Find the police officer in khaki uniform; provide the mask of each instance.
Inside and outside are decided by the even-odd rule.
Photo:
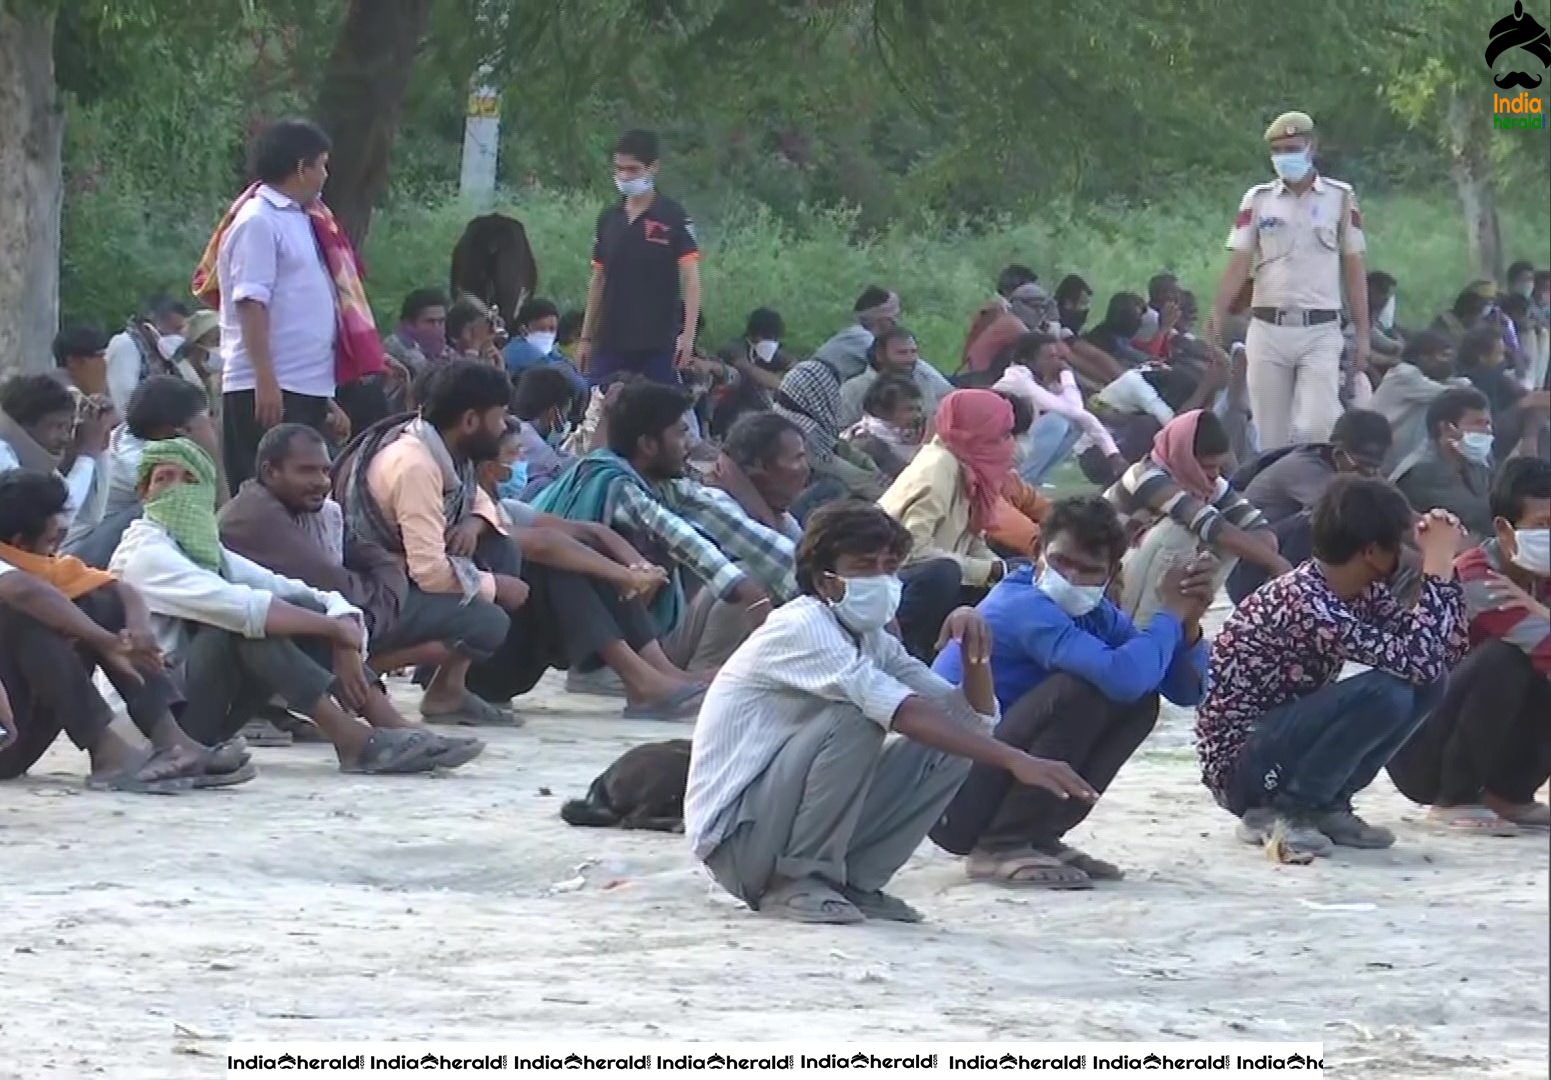
[[[1220,284],[1206,333],[1215,340],[1244,281],[1253,277],[1251,319],[1246,340],[1250,404],[1262,451],[1305,442],[1324,441],[1341,413],[1342,299],[1344,282],[1356,370],[1366,371],[1370,339],[1364,259],[1365,241],[1355,194],[1349,184],[1317,174],[1312,158],[1316,146],[1313,121],[1306,113],[1293,111],[1278,116],[1264,133],[1278,179],[1251,187],[1242,198],[1226,247],[1232,253]]]

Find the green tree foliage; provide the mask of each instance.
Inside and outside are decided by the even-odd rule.
[[[466,97],[476,69],[487,63],[503,93],[502,182],[519,217],[563,203],[577,213],[579,236],[608,195],[606,151],[620,128],[641,123],[665,135],[668,185],[686,199],[709,238],[767,226],[771,250],[789,256],[814,237],[858,252],[803,263],[808,281],[817,263],[846,267],[845,277],[890,276],[889,260],[941,257],[945,242],[992,260],[1016,256],[1050,275],[1058,263],[1086,274],[1128,249],[1158,251],[1157,237],[1198,245],[1163,260],[1176,266],[1219,259],[1220,232],[1237,191],[1267,174],[1261,129],[1279,110],[1302,107],[1318,118],[1328,170],[1360,185],[1376,250],[1385,251],[1384,196],[1463,242],[1466,228],[1457,208],[1447,104],[1463,98],[1489,129],[1490,76],[1482,60],[1488,26],[1512,6],[1492,0],[1312,0],[1289,6],[1242,0],[1113,0],[1100,6],[1017,0],[436,0],[406,94],[386,200],[396,224],[443,204],[456,182]],[[65,293],[70,313],[123,312],[126,282],[178,286],[196,247],[240,182],[244,143],[266,120],[310,109],[345,10],[345,0],[141,0],[64,6],[56,50],[68,105]],[[1508,254],[1544,260],[1551,172],[1542,138],[1488,140],[1488,153],[1509,215]],[[447,239],[427,244],[395,226],[368,246],[373,270],[393,266],[396,280],[438,281],[445,273]],[[548,282],[569,283],[586,265],[559,229],[536,250]],[[760,302],[802,286],[776,262],[759,261]],[[732,267],[714,287],[742,288],[744,272]],[[840,305],[862,281],[833,282]],[[109,252],[124,270],[103,276]],[[1394,250],[1391,266],[1415,258]]]

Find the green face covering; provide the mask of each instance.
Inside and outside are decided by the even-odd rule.
[[[138,478],[142,485],[158,465],[169,464],[180,466],[197,478],[197,482],[179,484],[166,489],[144,503],[143,516],[163,527],[187,556],[196,564],[208,570],[219,572],[221,567],[221,552],[215,508],[217,477],[215,465],[204,451],[188,438],[180,438],[151,442],[145,446],[138,470]]]

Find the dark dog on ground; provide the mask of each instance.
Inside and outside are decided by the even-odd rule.
[[[561,818],[573,826],[608,827],[675,832],[683,832],[683,808],[690,760],[691,742],[685,738],[640,745],[629,750],[608,767],[591,785],[585,798],[569,800],[560,809]]]

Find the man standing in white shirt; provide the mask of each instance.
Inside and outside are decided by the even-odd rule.
[[[1008,770],[1018,781],[1091,802],[1096,794],[1068,765],[1033,757],[991,737],[997,709],[989,666],[990,636],[973,608],[954,611],[943,628],[943,640],[958,640],[969,659],[962,688],[956,688],[911,657],[889,630],[901,592],[897,571],[909,548],[909,534],[889,516],[870,504],[847,502],[824,507],[809,523],[797,553],[797,578],[803,595],[775,611],[721,669],[706,696],[695,730],[685,803],[685,827],[693,849],[722,887],[762,914],[799,922],[843,924],[875,919],[916,923],[922,917],[910,905],[882,891],[937,821],[975,761]],[[885,742],[890,730],[906,737]]]
[[[238,208],[218,247],[217,271],[220,293],[224,450],[227,479],[233,491],[254,474],[257,446],[265,431],[283,422],[301,423],[324,432],[330,422],[335,384],[336,293],[305,208],[319,198],[328,175],[329,138],[312,123],[294,120],[277,123],[262,134],[254,150],[253,167],[258,185],[252,196]]]

